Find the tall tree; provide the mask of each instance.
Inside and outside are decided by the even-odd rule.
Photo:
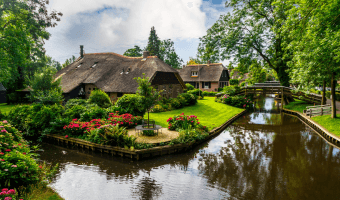
[[[76,59],[76,58],[73,54],[72,57],[68,59],[67,58],[63,64],[62,63],[62,68],[63,68],[73,63]]]
[[[159,58],[169,65],[174,68],[181,68],[183,61],[178,55],[175,51],[174,44],[174,42],[169,39],[167,40],[165,40],[161,41],[159,51]]]
[[[159,55],[160,49],[160,44],[161,42],[158,37],[156,33],[156,31],[154,27],[152,27],[150,33],[148,40],[148,44],[146,48],[149,52],[151,56],[156,56],[160,57],[160,53]]]
[[[129,49],[125,51],[123,55],[125,56],[134,57],[141,57],[143,55],[143,51],[142,48],[141,50],[139,46],[135,45],[134,48]]]
[[[330,82],[332,97],[332,118],[336,117],[335,91],[336,81],[340,74],[340,18],[340,0],[295,0],[293,1],[285,2],[293,5],[288,12],[288,17],[282,30],[288,33],[290,44],[284,44],[286,48],[291,52],[293,52],[293,60],[289,63],[291,70],[292,82],[298,83],[306,88],[317,85],[324,82]],[[279,1],[274,4],[279,5],[284,4]]]
[[[27,0],[23,1],[17,0],[0,0],[0,65],[1,69],[0,78],[0,82],[3,82],[9,93],[13,92],[24,87],[27,75],[28,67],[38,60],[44,58],[45,51],[43,48],[44,40],[49,39],[50,35],[46,30],[47,28],[56,26],[56,21],[60,21],[59,17],[63,15],[54,11],[48,13],[46,5],[49,3],[48,0]]]
[[[224,15],[221,15],[220,19],[207,31],[207,35],[200,38],[201,43],[198,50],[199,52],[203,52],[200,56],[201,59],[206,59],[205,57],[213,58],[217,60],[232,59],[236,64],[245,60],[250,63],[253,59],[257,59],[276,71],[282,85],[289,86],[289,77],[287,71],[288,67],[286,62],[290,60],[290,56],[286,56],[285,52],[281,45],[285,40],[285,35],[282,34],[280,28],[286,18],[285,11],[289,10],[291,5],[284,5],[284,3],[278,5],[274,5],[272,0],[261,0],[257,1],[247,0],[232,0],[226,2],[226,7],[232,8],[232,11]]]

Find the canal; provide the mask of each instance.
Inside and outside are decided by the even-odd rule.
[[[218,136],[189,152],[139,161],[135,161],[125,158],[113,157],[105,153],[93,152],[78,148],[70,149],[60,146],[45,143],[41,146],[44,151],[40,154],[40,158],[49,163],[60,163],[60,169],[51,185],[62,197],[68,200],[89,199],[93,200],[114,199],[300,199],[340,199],[340,153],[339,149],[331,145],[297,118],[278,112],[277,103],[272,97],[266,97],[257,101],[255,112],[242,116]]]

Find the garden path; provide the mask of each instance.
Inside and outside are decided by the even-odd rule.
[[[168,142],[175,138],[176,138],[179,136],[179,132],[175,131],[171,131],[166,128],[161,128],[163,129],[159,130],[159,134],[155,136],[144,136],[141,134],[136,134],[138,133],[134,130],[136,129],[128,129],[128,135],[131,136],[133,135],[134,136],[137,138],[136,142],[139,143],[149,143],[151,144],[163,142]]]

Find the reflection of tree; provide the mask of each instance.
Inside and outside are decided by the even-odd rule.
[[[162,189],[161,185],[157,184],[155,180],[149,177],[145,177],[145,175],[139,182],[135,188],[134,187],[135,192],[133,192],[134,194],[135,195],[139,197],[139,199],[152,199],[161,195],[162,193]]]
[[[340,167],[340,154],[333,155],[333,149],[326,145],[322,138],[314,133],[304,132],[304,126],[294,126],[293,132],[280,132],[275,129],[273,134],[263,134],[256,131],[246,130],[240,133],[241,128],[237,125],[230,128],[230,135],[234,138],[227,147],[221,148],[219,154],[200,154],[203,158],[199,163],[199,170],[208,180],[209,184],[215,184],[227,190],[232,199],[325,199],[336,199],[340,194],[339,185],[340,175],[339,171]],[[331,195],[326,198],[325,194]]]

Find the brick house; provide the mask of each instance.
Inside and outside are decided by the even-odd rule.
[[[83,45],[81,48],[80,57],[73,63],[58,71],[55,77],[56,79],[61,78],[61,85],[65,99],[66,100],[77,97],[88,98],[92,90],[96,89],[100,89],[107,93],[112,101],[116,101],[117,99],[125,94],[131,94],[136,93],[138,85],[134,77],[141,77],[144,72],[147,78],[148,76],[150,84],[159,90],[163,90],[162,97],[175,97],[182,92],[186,87],[178,72],[174,69],[155,56],[149,56],[149,52],[144,52],[142,57],[129,57],[113,53],[95,53],[83,54]]]
[[[203,91],[213,92],[217,92],[218,88],[222,88],[229,85],[229,80],[230,78],[228,70],[226,67],[224,67],[222,63],[209,63],[209,62],[206,64],[188,65],[179,70],[178,70],[180,75],[185,83],[188,83],[192,85],[196,88],[198,88],[202,90]]]

